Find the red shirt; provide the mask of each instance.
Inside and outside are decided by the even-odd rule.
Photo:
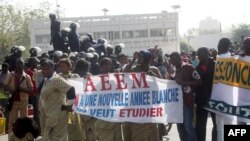
[[[29,94],[29,96],[33,96],[32,95],[37,93],[37,90],[35,86],[36,86],[36,83],[33,77],[34,73],[35,73],[36,69],[33,69],[29,68],[25,71],[31,78],[31,79],[33,86],[33,91],[32,89],[33,92]]]

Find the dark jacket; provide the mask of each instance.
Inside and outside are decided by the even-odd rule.
[[[71,52],[79,52],[80,50],[80,43],[79,38],[76,32],[72,31],[70,33],[69,31],[68,38],[68,44],[70,47]]]
[[[202,84],[200,86],[196,87],[196,92],[195,101],[197,105],[203,107],[209,100],[211,96],[213,81],[214,70],[215,66],[215,63],[210,57],[207,65],[202,65],[200,62],[198,65],[196,68],[196,69],[200,76],[202,81]]]

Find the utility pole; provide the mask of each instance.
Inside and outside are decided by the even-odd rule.
[[[59,19],[59,9],[57,9],[61,6],[58,4],[58,0],[56,0],[56,11],[58,19]]]
[[[102,9],[103,13],[104,11],[104,16],[106,16],[108,14],[106,13],[110,11],[106,8]]]

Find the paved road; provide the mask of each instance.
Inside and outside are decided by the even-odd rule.
[[[176,124],[173,124],[172,128],[168,135],[166,136],[164,136],[163,141],[180,141],[177,129]],[[206,141],[211,141],[211,133],[213,125],[212,122],[211,118],[208,118],[207,128],[207,132]],[[8,141],[8,136],[6,135],[0,135],[0,141]]]
[[[180,141],[179,136],[177,129],[177,128],[176,124],[174,124],[171,129],[168,135],[163,137],[163,141]],[[212,123],[212,119],[209,117],[208,119],[207,126],[206,141],[211,141],[212,135],[211,136],[213,124]]]

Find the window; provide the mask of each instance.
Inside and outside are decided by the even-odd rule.
[[[51,36],[49,35],[35,35],[35,43],[38,44],[46,44],[50,42],[51,38]]]
[[[94,32],[94,37],[95,39],[99,39],[102,38],[107,39],[107,35],[106,32]]]
[[[164,32],[163,34],[162,29],[151,29],[150,32],[150,37],[156,37],[163,36]]]
[[[124,39],[133,38],[133,31],[124,31],[123,30],[122,35]]]
[[[148,33],[147,30],[138,30],[134,32],[134,37],[139,38],[141,38],[148,37]]]
[[[112,40],[116,39],[120,39],[120,35],[119,31],[110,31],[109,34],[109,39]]]

